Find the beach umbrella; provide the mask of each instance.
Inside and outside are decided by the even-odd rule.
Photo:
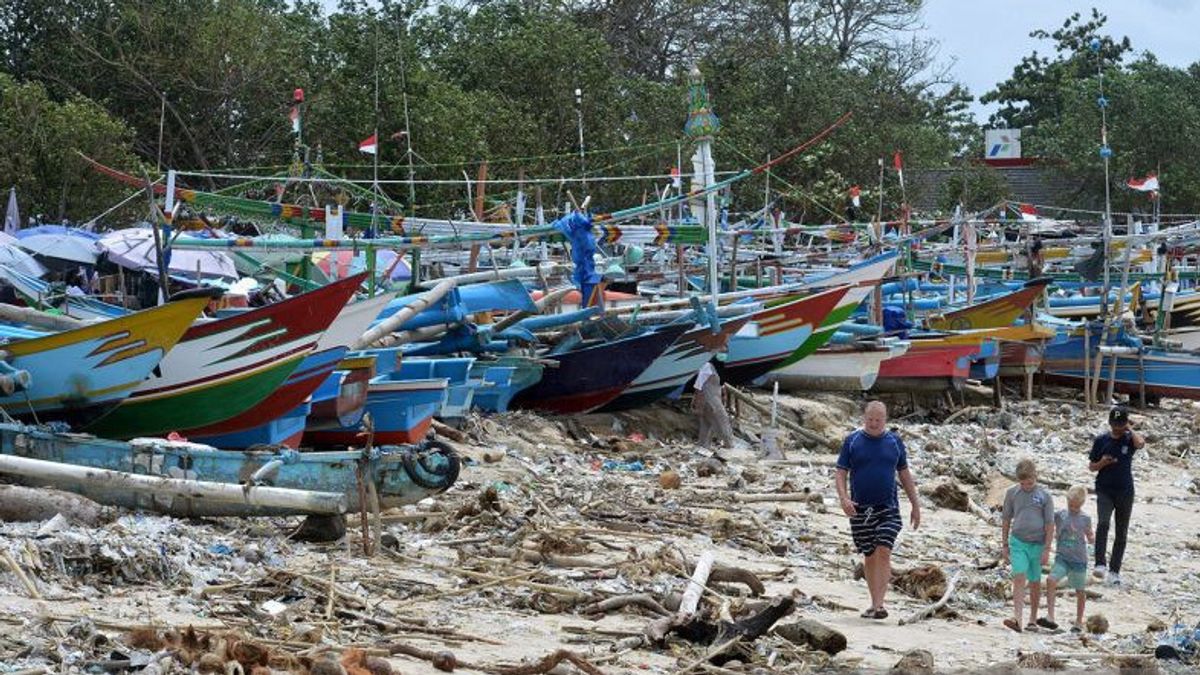
[[[128,269],[158,273],[157,256],[153,231],[149,228],[131,228],[107,233],[98,242],[100,248],[113,263]],[[168,258],[168,273],[192,278],[198,273],[203,278],[237,279],[239,275],[230,255],[220,251],[171,249]]]
[[[0,267],[4,267],[28,276],[39,277],[46,273],[47,269],[32,256],[23,250],[13,245],[0,244]]]
[[[85,230],[58,225],[43,225],[16,231],[17,245],[27,251],[44,258],[78,264],[94,265],[99,255],[97,244],[98,236]]]

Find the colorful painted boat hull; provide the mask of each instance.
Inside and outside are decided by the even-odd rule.
[[[949,389],[960,389],[969,375],[971,358],[979,349],[979,344],[947,344],[939,340],[913,340],[906,354],[888,359],[881,364],[877,378],[871,391],[882,392],[939,391]]]
[[[405,380],[432,379],[447,379],[446,398],[435,416],[447,422],[457,422],[465,418],[472,404],[477,383],[470,381],[470,370],[475,358],[404,358],[400,364],[399,377]]]
[[[694,377],[700,368],[728,345],[729,340],[750,318],[741,317],[722,322],[719,332],[714,333],[709,326],[701,326],[684,333],[615,399],[597,410],[601,412],[614,412],[638,408],[652,403],[681,388]]]
[[[937,330],[960,330],[990,328],[997,328],[1011,325],[1027,311],[1038,298],[1042,297],[1051,280],[1044,278],[1039,278],[1026,283],[1022,289],[1007,294],[965,307],[944,312],[939,316],[931,317],[928,322],[930,328]]]
[[[280,302],[189,328],[177,346],[161,361],[155,374],[143,382],[126,401],[98,422],[87,427],[89,433],[108,438],[163,435],[174,430],[185,434],[191,429],[205,427],[237,416],[274,393],[312,349],[360,284],[364,275],[358,275]]]
[[[664,327],[632,336],[574,349],[560,354],[549,354],[542,357],[557,362],[559,367],[546,367],[538,383],[518,394],[513,401],[513,407],[557,414],[586,413],[597,409],[613,400],[624,390],[688,328],[684,325]]]
[[[820,349],[801,360],[766,374],[763,384],[769,386],[777,381],[784,391],[834,391],[861,392],[870,390],[876,382],[881,364],[888,359],[903,355],[908,349],[910,343],[893,339],[882,344],[860,345],[856,344],[827,347]]]
[[[84,425],[109,414],[132,394],[178,343],[207,302],[203,297],[169,303],[163,306],[71,330],[10,342],[3,347],[11,367],[29,372],[31,380],[26,390],[0,397],[0,404],[12,415],[64,420],[74,425]]]
[[[840,326],[848,321],[872,290],[893,268],[897,259],[897,255],[894,251],[876,256],[817,283],[834,284],[838,285],[849,284],[851,288],[814,332],[788,357],[779,365],[782,367],[796,363],[826,345]]]
[[[534,385],[541,379],[544,366],[535,360],[522,357],[503,357],[493,362],[476,362],[472,367],[471,376],[480,381],[473,398],[474,407],[485,412],[502,413],[507,412],[512,399],[522,391]]]
[[[364,414],[370,382],[376,373],[377,355],[372,353],[358,353],[343,360],[336,371],[313,393],[311,410],[307,420],[306,428],[311,431],[358,426]]]
[[[726,352],[717,355],[714,362],[722,381],[731,384],[746,384],[762,376],[784,363],[813,333],[818,326],[826,319],[849,290],[849,286],[842,286],[805,297],[766,308],[751,315],[750,320],[739,333],[731,337]]]
[[[1200,354],[1141,347],[1141,360],[1137,354],[1112,356],[1104,355],[1100,371],[1102,392],[1107,388],[1112,360],[1116,359],[1114,391],[1135,396],[1143,389],[1148,395],[1167,398],[1200,399]],[[1042,367],[1048,381],[1082,388],[1084,380],[1084,339],[1081,333],[1069,337],[1060,343],[1047,345]],[[1100,355],[1096,345],[1100,342],[1098,329],[1090,339],[1091,357],[1088,362],[1093,370]]]
[[[435,415],[441,408],[446,398],[448,381],[444,378],[412,380],[396,380],[397,372],[373,377],[368,388],[365,416],[370,415],[373,427],[372,442],[377,444],[398,445],[418,444],[425,439]],[[348,447],[365,445],[367,438],[361,425],[306,432],[302,443],[316,447]]]
[[[313,392],[328,378],[339,365],[347,351],[347,347],[337,347],[308,355],[277,390],[245,412],[217,424],[190,430],[189,439],[216,447],[228,449],[250,447],[236,444],[235,435],[244,434],[246,438],[253,438],[255,429],[261,429],[258,435],[279,436],[287,425],[274,425],[275,420],[292,414],[301,406],[306,410],[300,417],[299,429],[290,431],[284,439],[303,432],[303,422],[312,406],[308,401]],[[249,444],[264,442],[284,442],[278,441],[254,441]]]
[[[446,490],[457,480],[460,464],[458,456],[446,446],[434,446],[421,451],[409,448],[379,447],[369,454],[358,451],[300,453],[289,450],[260,452],[219,450],[193,443],[173,443],[157,439],[143,439],[130,443],[73,435],[57,434],[37,428],[11,424],[0,424],[0,453],[74,465],[148,475],[241,484],[262,467],[275,460],[281,461],[269,484],[279,487],[346,494],[350,504],[358,504],[359,467],[361,462],[385,509],[412,503]],[[95,480],[84,483],[64,478],[51,486],[81,494],[103,504],[157,512],[182,517],[259,516],[290,515],[291,511],[260,507],[245,503],[219,502],[115,490]]]

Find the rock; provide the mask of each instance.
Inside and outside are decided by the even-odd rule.
[[[847,641],[845,635],[814,620],[808,619],[802,619],[794,623],[778,625],[773,629],[774,633],[796,644],[806,646],[834,655],[846,649]]]
[[[297,530],[293,533],[292,538],[298,541],[312,542],[316,543],[337,541],[344,537],[346,532],[346,522],[344,516],[307,516]]]
[[[725,464],[719,460],[713,457],[708,457],[697,465],[695,470],[698,477],[708,477],[725,473],[726,469]]]
[[[970,510],[970,499],[966,491],[954,482],[946,480],[938,483],[927,489],[927,493],[933,503],[939,507],[965,512]]]
[[[432,664],[435,669],[445,672],[453,672],[457,667],[457,661],[455,656],[452,652],[446,651],[442,651],[435,654]]]
[[[1087,617],[1085,624],[1088,632],[1092,634],[1098,635],[1107,633],[1109,629],[1109,621],[1101,614],[1097,613]]]
[[[680,489],[682,483],[680,475],[676,471],[670,470],[666,470],[659,474],[658,480],[661,488],[668,490]]]
[[[931,652],[921,649],[908,651],[892,668],[889,672],[898,675],[934,675],[934,658]]]
[[[1168,627],[1167,623],[1160,619],[1156,618],[1150,621],[1146,630],[1149,632],[1158,632],[1165,631]]]

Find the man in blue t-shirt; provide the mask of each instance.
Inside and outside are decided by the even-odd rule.
[[[1094,575],[1113,585],[1121,585],[1120,573],[1126,544],[1128,528],[1135,496],[1132,463],[1136,451],[1145,446],[1144,438],[1132,430],[1127,409],[1117,406],[1109,412],[1110,430],[1095,437],[1089,456],[1089,470],[1096,472],[1095,489],[1097,500],[1097,516]],[[1115,531],[1111,557],[1106,563],[1109,524],[1115,513]]]
[[[920,508],[915,481],[909,468],[904,444],[896,434],[887,429],[887,408],[881,401],[871,401],[864,409],[863,428],[852,433],[845,440],[837,462],[836,485],[842,509],[850,517],[851,533],[856,548],[864,557],[865,574],[872,605],[860,615],[864,618],[877,619],[887,618],[884,600],[891,577],[890,555],[902,526],[896,484],[897,475],[911,505],[910,523],[915,530],[920,525]]]

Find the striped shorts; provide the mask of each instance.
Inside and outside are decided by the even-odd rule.
[[[902,528],[902,520],[897,506],[860,506],[856,515],[850,517],[851,532],[854,544],[859,553],[865,556],[871,556],[877,547],[881,546],[893,549],[897,537]]]

